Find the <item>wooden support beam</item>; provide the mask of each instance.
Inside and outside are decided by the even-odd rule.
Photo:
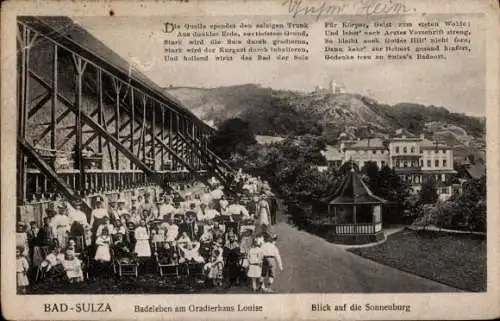
[[[142,118],[143,122],[142,123],[142,129],[141,133],[142,141],[142,147],[143,159],[146,159],[147,155],[146,154],[146,132],[145,128],[146,124],[146,116],[145,118],[146,112],[146,107],[147,101],[145,96],[143,96],[141,100],[143,109],[142,112],[143,117]]]
[[[82,201],[83,205],[82,209],[88,214],[90,214],[91,210],[90,206],[82,199],[67,185],[65,181],[61,179],[59,175],[40,157],[36,151],[24,138],[18,137],[17,139],[18,143],[21,148],[23,153],[29,156],[40,170],[46,177],[49,177],[56,187],[57,190],[62,192],[73,205],[75,204],[75,201]]]
[[[51,144],[51,148],[54,149],[56,148],[57,127],[56,116],[57,99],[58,83],[58,46],[54,44],[53,64],[52,73],[52,93],[51,98],[52,96],[51,109],[51,140],[50,138]]]
[[[164,141],[165,137],[164,126],[165,128],[165,111],[163,105],[161,105],[161,131],[160,136],[162,141]],[[164,150],[165,149],[161,148],[161,158],[160,169],[163,170],[164,168]]]
[[[29,119],[35,115],[37,111],[38,111],[50,100],[52,96],[51,93],[48,93],[44,95],[43,98],[38,101],[38,103],[29,110],[27,119]]]
[[[169,148],[172,149],[173,145],[172,139],[173,131],[173,112],[171,111],[169,111],[169,131],[168,135],[169,139]],[[173,159],[170,159],[170,170],[172,170],[173,169],[175,164],[174,163]]]
[[[156,119],[155,114],[156,116],[156,110],[154,102],[152,102],[152,117],[150,129],[151,141],[152,142],[151,147],[151,158],[153,159],[153,163],[152,166],[153,170],[156,169],[156,151],[154,141],[155,141],[156,131]]]
[[[99,135],[93,131],[87,131],[93,133],[93,135],[86,140],[83,144],[83,147],[85,147],[89,145],[94,140],[99,137],[101,136]],[[106,127],[111,124],[115,121],[115,117],[113,114],[112,117],[104,122],[103,122],[99,125]],[[101,153],[102,151],[102,147],[106,145],[107,144],[106,140],[103,145],[101,147]],[[105,119],[105,118],[102,114],[100,117],[101,119]],[[91,116],[92,117],[93,117],[92,113]]]
[[[150,175],[151,171],[140,159],[138,159],[135,155],[131,154],[129,150],[125,147],[111,135],[108,133],[107,129],[100,126],[88,115],[82,113],[81,115],[82,119],[88,126],[96,131],[108,140],[111,140],[111,143],[116,147],[127,157],[133,160],[137,167]],[[59,93],[57,96],[60,102],[68,108],[72,112],[76,113],[78,108],[68,99]],[[39,81],[42,86],[50,87],[44,80],[38,77],[37,81]]]
[[[52,87],[48,84],[39,76],[33,72],[29,70],[29,76],[35,80],[46,89],[50,91],[52,90]],[[67,115],[69,115],[70,111],[66,109],[57,117],[55,122],[54,125],[57,126],[57,124],[61,122]],[[48,127],[38,136],[36,140],[39,141],[43,139],[52,129],[51,127]]]
[[[147,173],[151,173],[151,170],[139,159],[134,155],[112,135],[110,135],[108,131],[104,128],[100,126],[90,117],[82,112],[82,119],[86,124],[97,132],[101,135],[106,139],[110,141],[112,145],[119,149],[125,156],[133,160],[134,162],[139,168]],[[76,112],[76,107],[68,99],[63,96],[59,94],[58,97],[60,101],[74,112]]]
[[[134,89],[132,88],[130,92],[131,111],[130,120],[130,137],[129,135],[130,143],[130,150],[133,155],[134,153],[134,137],[135,133],[134,129],[135,115],[135,104]],[[134,165],[132,161],[130,161],[130,169],[134,169]]]
[[[83,146],[82,138],[83,140],[82,130],[83,126],[82,117],[82,84],[84,71],[86,66],[86,62],[82,61],[81,57],[74,54],[72,56],[76,71],[75,105],[77,109],[75,115],[76,137],[76,149],[74,150],[75,156],[75,161],[78,168],[80,172],[78,179],[78,188],[81,193],[85,190],[85,173],[83,163],[83,158],[82,154]]]
[[[29,87],[28,89],[29,81],[29,50],[28,43],[29,37],[28,28],[22,24],[21,27],[17,34],[18,38],[20,54],[18,64],[18,112],[17,136],[21,139],[25,139],[27,101],[29,97]],[[17,197],[19,203],[24,204],[26,200],[26,158],[24,153],[19,152],[17,155],[17,176],[18,186]]]
[[[57,147],[57,149],[62,149],[73,137],[77,133],[77,129],[75,127],[73,130],[66,135],[62,141]],[[97,112],[97,110],[91,113],[90,116],[91,117],[95,116],[95,115]],[[67,109],[63,112],[68,114],[71,112]],[[60,129],[62,128],[60,127],[59,127]]]
[[[116,121],[115,126],[115,137],[119,142],[120,136],[119,138],[120,126],[120,94],[122,86],[122,83],[118,80],[116,78],[112,78],[113,90],[114,88],[115,94],[115,117]],[[120,166],[119,159],[119,153],[118,149],[115,149],[115,156],[116,166],[117,170]]]
[[[97,71],[96,78],[97,76],[96,87],[98,103],[98,123],[101,127],[103,123],[104,110],[103,103],[103,97],[102,93],[103,89],[102,78],[102,73],[100,68],[97,68]],[[96,135],[98,136],[98,152],[101,153],[103,148],[102,142],[102,138],[100,135]]]

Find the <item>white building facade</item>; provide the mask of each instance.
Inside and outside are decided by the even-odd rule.
[[[360,169],[368,162],[374,162],[380,167],[385,165],[395,169],[396,172],[402,179],[410,184],[414,192],[418,192],[421,188],[423,182],[432,178],[436,183],[438,194],[442,200],[449,198],[452,194],[452,190],[451,177],[456,173],[453,168],[453,149],[447,145],[427,140],[423,136],[419,137],[407,137],[403,135],[399,137],[393,137],[386,140],[375,138],[355,141],[341,142],[339,151],[342,155],[342,163],[353,161]]]

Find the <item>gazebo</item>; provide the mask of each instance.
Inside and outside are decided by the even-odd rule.
[[[336,191],[328,204],[328,212],[332,220],[334,227],[334,241],[346,244],[362,244],[376,242],[384,238],[384,234],[382,226],[382,214],[381,205],[387,201],[373,194],[352,167],[345,177],[342,183]]]

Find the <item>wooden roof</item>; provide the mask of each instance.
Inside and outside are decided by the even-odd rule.
[[[342,183],[335,193],[333,199],[328,203],[331,205],[346,205],[353,204],[351,205],[372,204],[378,204],[385,203],[385,200],[373,194],[366,184],[364,183],[354,169],[352,168],[345,177]]]

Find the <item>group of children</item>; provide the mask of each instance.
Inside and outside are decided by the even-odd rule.
[[[276,267],[282,268],[281,259],[270,226],[274,221],[276,209],[268,187],[257,180],[249,181],[240,175],[239,181],[251,185],[253,190],[245,189],[239,197],[228,198],[216,180],[202,192],[196,194],[164,193],[155,198],[147,192],[141,195],[131,195],[127,200],[123,194],[118,200],[109,200],[102,196],[96,198],[90,219],[82,212],[78,203],[71,205],[63,200],[53,203],[47,208],[43,226],[38,228],[33,221],[27,230],[20,221],[18,228],[17,274],[19,287],[22,292],[29,283],[28,273],[30,262],[46,277],[63,278],[70,282],[80,282],[84,280],[84,272],[93,271],[98,274],[115,263],[146,265],[153,262],[159,266],[199,265],[210,285],[222,286],[223,280],[227,280],[229,285],[238,285],[246,276],[252,280],[252,289],[268,291],[272,285]],[[48,249],[48,253],[40,253],[40,248]]]

